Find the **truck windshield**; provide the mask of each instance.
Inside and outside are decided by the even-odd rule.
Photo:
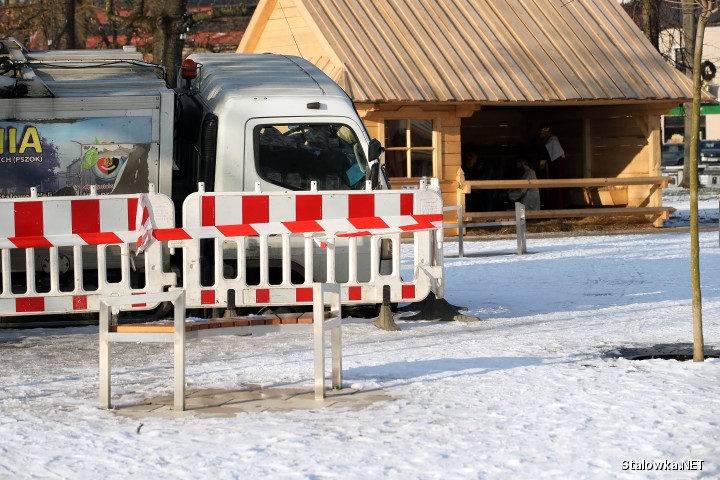
[[[360,143],[353,130],[346,125],[336,124],[283,124],[258,126],[254,131],[256,150],[256,166],[261,178],[276,185],[292,190],[309,190],[312,181],[316,181],[318,190],[339,190],[362,189],[365,185],[366,160]]]

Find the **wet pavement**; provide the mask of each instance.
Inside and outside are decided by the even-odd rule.
[[[693,359],[693,343],[676,343],[674,344],[659,344],[648,346],[624,347],[613,350],[607,353],[607,356],[619,358],[619,357],[631,360],[669,359],[684,361]],[[720,348],[705,345],[704,350],[704,354],[706,358],[720,358]]]

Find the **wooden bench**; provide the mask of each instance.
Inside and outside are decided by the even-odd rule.
[[[185,317],[185,290],[179,289],[161,293],[103,298],[100,303],[99,342],[99,388],[100,408],[112,409],[111,396],[110,348],[111,342],[153,342],[174,344],[174,410],[185,411],[185,341],[220,335],[238,335],[258,333],[312,331],[314,341],[314,384],[315,398],[321,401],[325,396],[325,332],[331,332],[332,388],[341,388],[342,380],[341,308],[340,287],[336,284],[317,284],[313,286],[313,314],[284,314],[273,316],[254,316],[204,321],[187,321]],[[120,307],[134,304],[140,302],[154,303],[171,302],[174,306],[174,318],[172,322],[159,322],[123,325],[110,325],[111,314],[119,312]],[[325,312],[326,304],[331,308]]]

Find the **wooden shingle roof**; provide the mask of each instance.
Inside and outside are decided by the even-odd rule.
[[[261,38],[269,20],[294,9],[300,14],[283,24],[289,39],[284,47],[279,43],[270,51],[303,55],[303,49],[314,52],[306,57],[326,72],[345,89],[355,102],[459,102],[496,103],[511,102],[530,103],[565,102],[618,103],[627,101],[684,100],[692,98],[692,82],[665,62],[615,0],[261,0],[238,51],[264,51]]]

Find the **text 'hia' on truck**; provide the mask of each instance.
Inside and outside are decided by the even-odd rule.
[[[219,54],[193,55],[184,63],[178,89],[167,87],[161,67],[145,62],[134,48],[119,50],[28,51],[12,39],[0,41],[0,198],[24,198],[35,188],[38,197],[146,193],[151,186],[172,199],[172,205],[166,212],[156,205],[154,215],[180,225],[183,200],[203,183],[206,192],[301,191],[344,191],[365,189],[369,180],[373,189],[388,189],[387,179],[378,162],[382,149],[378,141],[371,139],[346,93],[314,65],[298,57],[263,54]],[[98,268],[105,268],[108,281],[122,274],[120,249],[108,248],[108,257],[99,263],[96,248],[57,248],[57,258],[49,259],[52,249],[35,249],[34,259],[28,260],[21,251],[15,251],[9,260],[12,274],[11,289],[21,292],[30,280],[37,293],[47,289],[48,264],[57,262],[60,270],[60,291],[72,291],[80,281],[86,291],[99,285]],[[227,245],[222,264],[215,262],[211,238],[203,248],[203,278],[210,283],[219,268],[229,275],[243,265],[248,285],[260,281],[258,266],[262,256],[269,264],[269,283],[280,282],[283,242],[271,238],[266,254],[255,239],[245,241],[242,263],[232,257],[236,248]],[[358,241],[357,278],[370,279],[369,245],[362,237]],[[293,283],[303,283],[304,252],[291,245]],[[314,281],[324,281],[328,271],[320,255],[313,265]],[[162,267],[181,276],[181,255],[167,255],[168,263]],[[335,281],[348,279],[347,261],[337,261]],[[142,272],[142,259],[133,261],[131,275]],[[142,288],[143,276],[137,275],[132,288]],[[380,255],[384,260],[390,256],[386,245]],[[338,251],[349,240],[338,239]],[[27,268],[36,270],[32,276],[26,275]]]

